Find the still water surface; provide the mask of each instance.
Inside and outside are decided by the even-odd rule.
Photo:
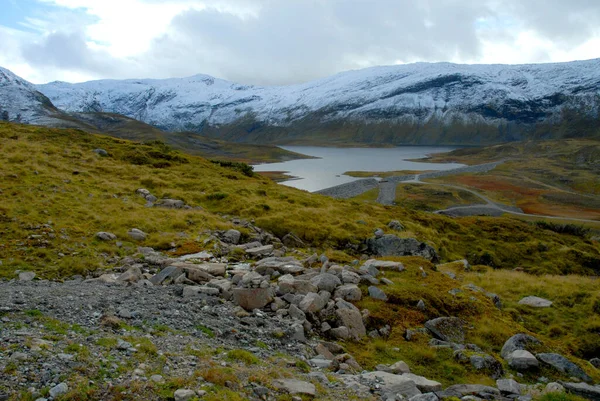
[[[283,184],[312,192],[359,179],[342,174],[348,171],[375,171],[418,170],[445,170],[462,167],[462,164],[452,163],[425,163],[406,160],[423,158],[430,154],[446,152],[456,149],[451,147],[411,146],[388,148],[339,148],[304,146],[281,146],[283,149],[320,158],[295,160],[279,163],[272,163],[253,166],[255,171],[284,171],[291,175],[300,178],[283,182]]]

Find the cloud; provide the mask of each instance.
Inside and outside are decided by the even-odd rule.
[[[162,78],[204,73],[239,82],[259,84],[284,84],[311,80],[346,70],[376,65],[423,61],[518,63],[556,61],[600,57],[600,2],[594,0],[302,0],[37,0],[53,10],[44,17],[27,17],[21,24],[29,29],[28,34],[0,28],[0,40],[4,37],[9,45],[0,45],[0,62],[6,67],[17,66],[28,74],[26,78],[38,80],[153,77]],[[12,56],[1,55],[9,50]]]

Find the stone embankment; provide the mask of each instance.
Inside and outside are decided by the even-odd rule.
[[[362,179],[328,188],[314,192],[316,193],[340,199],[346,199],[354,197],[362,194],[370,190],[377,188],[379,184],[378,180],[372,178],[368,179]]]

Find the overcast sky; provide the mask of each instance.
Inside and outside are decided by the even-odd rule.
[[[372,66],[425,61],[447,61],[459,63],[530,63],[567,61],[600,57],[600,0],[163,0],[0,0],[0,65],[35,83],[43,83],[55,80],[75,82],[104,78],[163,78],[188,76],[200,73],[249,84],[284,84],[301,82],[330,75],[342,71]]]

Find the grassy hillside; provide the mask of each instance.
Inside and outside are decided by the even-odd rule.
[[[377,228],[385,228],[391,219],[400,220],[407,229],[398,236],[413,237],[432,244],[443,260],[468,258],[471,263],[480,263],[499,268],[522,267],[531,272],[578,273],[591,274],[600,267],[600,246],[587,237],[556,232],[536,224],[509,218],[471,218],[457,219],[396,207],[387,207],[359,201],[341,201],[278,185],[265,178],[247,176],[234,169],[221,167],[202,158],[181,154],[158,142],[138,143],[72,130],[64,130],[0,123],[0,189],[3,201],[0,207],[0,275],[12,277],[14,269],[34,269],[43,277],[62,277],[111,265],[111,257],[129,254],[140,244],[164,250],[174,248],[193,250],[202,249],[207,230],[231,227],[231,215],[255,220],[255,224],[281,237],[292,231],[318,250],[338,249],[350,254],[331,252],[345,261],[360,256],[361,243]],[[145,201],[134,193],[139,188],[146,188],[160,198],[182,199],[195,209],[173,210],[145,207]],[[113,231],[123,242],[121,246],[99,242],[94,236],[97,231]],[[133,227],[149,233],[148,239],[140,243],[128,242],[126,232]],[[92,151],[98,148],[106,149],[108,156],[102,157]]]

